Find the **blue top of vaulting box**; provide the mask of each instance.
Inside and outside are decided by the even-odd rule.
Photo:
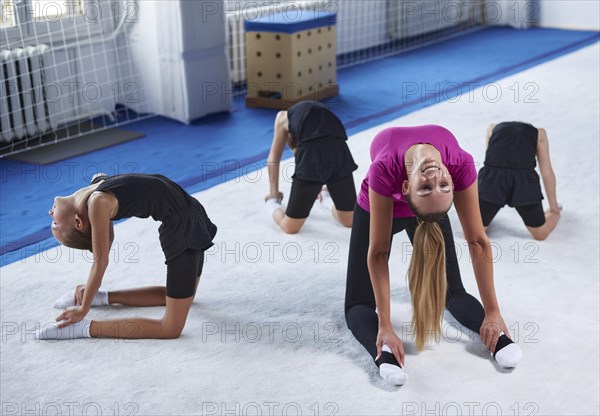
[[[245,20],[245,32],[271,32],[291,34],[311,29],[334,25],[338,22],[336,13],[328,12],[319,12],[308,10],[303,10],[295,9],[288,11],[261,17],[254,20]]]

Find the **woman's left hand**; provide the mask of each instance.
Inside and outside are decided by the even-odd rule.
[[[502,331],[506,336],[510,338],[510,333],[500,313],[486,313],[484,320],[480,328],[480,337],[482,341],[486,346],[490,352],[494,352],[496,347],[497,341]]]
[[[62,313],[57,316],[56,321],[59,322],[58,328],[62,328],[69,325],[76,323],[82,320],[88,313],[78,306],[75,306],[64,309]]]

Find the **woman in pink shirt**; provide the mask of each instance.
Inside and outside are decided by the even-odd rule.
[[[387,128],[375,136],[370,149],[372,163],[362,184],[355,207],[349,252],[345,306],[347,324],[354,335],[374,358],[382,377],[393,384],[402,385],[406,380],[403,343],[393,330],[390,315],[390,287],[388,262],[393,235],[405,229],[414,248],[408,270],[408,283],[411,294],[413,310],[412,322],[417,350],[421,351],[430,336],[439,339],[444,306],[463,325],[480,334],[481,339],[502,367],[513,368],[522,356],[521,350],[509,337],[509,331],[500,313],[493,282],[493,271],[491,247],[483,226],[478,204],[477,175],[472,156],[460,148],[456,139],[448,130],[439,125]],[[472,296],[466,292],[462,284],[450,223],[447,214],[453,201],[467,241],[483,306]]]

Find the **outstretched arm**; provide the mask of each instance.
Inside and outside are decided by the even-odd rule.
[[[477,284],[484,308],[485,318],[480,330],[481,339],[490,351],[494,351],[501,330],[510,338],[508,329],[501,316],[496,296],[493,277],[493,256],[490,243],[483,226],[479,206],[477,180],[472,185],[463,191],[455,192],[454,202],[464,235],[467,241]]]
[[[82,301],[80,306],[68,309],[57,317],[55,321],[63,321],[59,326],[59,328],[81,321],[87,315],[92,304],[93,299],[101,285],[103,277],[109,262],[109,255],[110,243],[112,239],[112,231],[111,214],[114,207],[109,197],[104,194],[90,196],[88,213],[92,234],[93,263],[85,288]]]
[[[493,123],[489,125],[486,132],[486,149],[489,145],[489,141],[492,134],[493,130],[496,125],[496,124]]]
[[[285,149],[287,138],[289,131],[287,113],[286,111],[280,111],[276,117],[274,127],[274,136],[270,152],[267,160],[270,189],[269,193],[265,199],[276,198],[280,200],[282,196],[279,191],[279,177],[280,163],[283,152]]]
[[[561,211],[557,202],[556,191],[556,178],[551,164],[549,152],[549,143],[545,129],[541,128],[538,130],[537,155],[544,186],[550,207],[550,211],[558,213]]]
[[[391,323],[390,300],[390,282],[388,258],[391,243],[390,238],[392,233],[393,213],[393,198],[381,195],[369,188],[370,214],[370,223],[369,246],[367,257],[367,263],[375,298],[379,323],[377,342],[377,358],[381,353],[383,344],[388,345],[398,362],[403,366],[404,362],[404,352],[402,342],[394,332]]]
[[[279,178],[280,162],[285,149],[289,132],[289,127],[287,111],[281,111],[277,114],[274,126],[274,134],[273,141],[269,156],[267,161],[270,186],[269,194],[266,195],[265,201],[275,198],[277,201],[276,208],[272,214],[273,219],[284,232],[288,234],[295,234],[301,229],[306,219],[296,219],[285,216],[285,211],[280,204],[283,198],[283,194],[279,190]]]
[[[557,202],[556,193],[556,180],[554,172],[551,165],[549,153],[549,144],[546,132],[542,127],[538,131],[538,137],[536,153],[544,186],[549,204],[549,210],[545,212],[545,223],[539,227],[526,227],[536,240],[545,240],[550,233],[555,227],[559,221],[561,208]]]

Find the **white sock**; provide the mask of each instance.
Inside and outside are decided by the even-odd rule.
[[[266,200],[265,204],[267,211],[271,217],[273,216],[274,212],[278,210],[279,209],[284,209],[283,205],[279,202],[277,198],[271,198],[267,200]]]
[[[404,384],[408,380],[408,376],[403,370],[400,366],[384,362],[380,364],[379,369],[380,375],[383,379],[392,384],[399,386]],[[382,348],[382,356],[384,352],[391,353],[391,349],[385,343]]]
[[[515,343],[512,343],[507,345],[501,349],[495,354],[495,358],[499,365],[504,368],[512,368],[516,367],[517,363],[521,360],[523,356],[521,348]]]
[[[53,308],[58,309],[64,309],[72,306],[76,306],[73,302],[75,292],[71,291],[66,293],[62,296],[53,304]],[[92,301],[92,306],[104,306],[109,305],[108,295],[108,291],[98,290],[94,297]]]
[[[328,191],[323,190],[321,193],[322,198],[321,203],[322,206],[329,211],[331,211],[334,206],[334,203]]]
[[[62,328],[58,328],[58,323],[46,326],[35,333],[36,340],[69,340],[79,338],[90,338],[90,328],[91,320],[84,319],[84,320]]]

